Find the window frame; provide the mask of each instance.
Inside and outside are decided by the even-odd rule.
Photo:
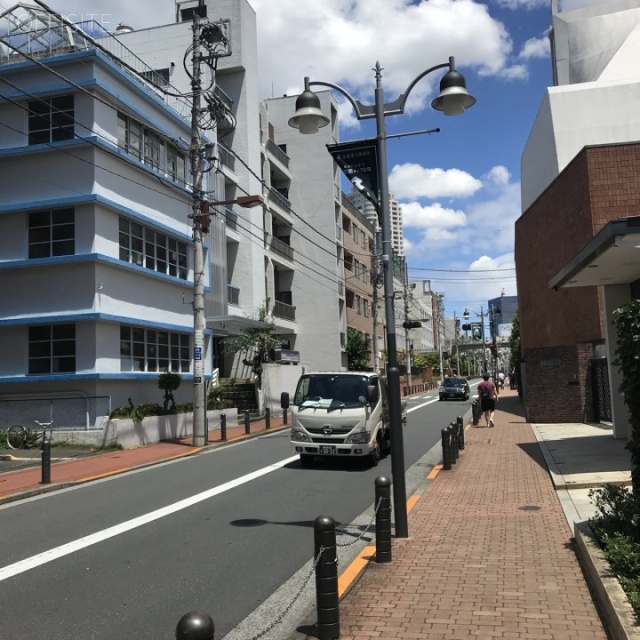
[[[120,363],[120,371],[127,373],[157,373],[162,372],[191,373],[191,333],[173,331],[120,324],[120,347],[119,351]]]
[[[28,259],[46,258],[75,255],[75,209],[70,207],[32,211],[27,214],[27,247]]]
[[[76,357],[76,323],[59,323],[44,325],[29,325],[27,337],[28,349],[28,375],[46,375],[75,373],[77,364]]]
[[[75,106],[74,93],[30,100],[28,104],[28,119],[27,132],[29,145],[46,144],[72,139],[75,135]]]

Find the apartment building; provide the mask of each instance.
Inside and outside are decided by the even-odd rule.
[[[46,398],[82,398],[78,419],[92,423],[96,412],[104,414],[113,406],[159,400],[158,372],[175,371],[187,379],[191,376],[193,263],[188,183],[190,175],[187,106],[176,99],[171,107],[142,75],[151,71],[130,53],[127,67],[110,51],[120,44],[106,33],[99,43],[44,9],[19,5],[3,14],[2,24],[6,25],[0,57],[0,233],[3,249],[0,255],[0,291],[3,301],[0,317],[0,378],[3,400]],[[210,362],[211,343],[208,337],[203,347],[204,362]],[[190,399],[188,385],[178,390],[177,399]],[[210,287],[210,272],[204,274],[205,286]],[[31,31],[23,32],[26,14]]]
[[[347,319],[347,327],[358,331],[370,346],[371,354],[369,365],[372,370],[376,367],[381,368],[380,352],[384,343],[382,316],[380,312],[381,278],[378,278],[378,288],[375,280],[378,267],[374,264],[375,256],[375,232],[374,227],[361,212],[352,205],[346,195],[342,200],[342,214],[341,219],[343,246]]]

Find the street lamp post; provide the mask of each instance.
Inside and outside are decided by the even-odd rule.
[[[403,93],[393,102],[385,103],[382,82],[382,67],[378,61],[374,67],[376,83],[373,105],[365,105],[351,96],[345,89],[334,83],[304,79],[305,89],[296,101],[296,113],[289,121],[289,125],[300,130],[304,134],[312,134],[330,122],[322,113],[318,96],[310,90],[311,85],[322,86],[338,91],[351,103],[358,120],[376,118],[376,146],[378,181],[378,208],[382,233],[382,261],[386,320],[387,360],[391,441],[392,473],[396,537],[408,537],[404,459],[401,407],[400,380],[397,360],[394,307],[391,230],[389,201],[385,117],[404,113],[407,98],[418,81],[428,74],[439,69],[449,68],[440,83],[440,93],[432,102],[432,107],[449,115],[460,115],[477,101],[467,91],[464,77],[455,68],[454,57],[450,57],[449,62],[433,66],[417,76]]]

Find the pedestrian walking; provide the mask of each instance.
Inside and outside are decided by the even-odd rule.
[[[489,374],[485,372],[482,376],[484,380],[478,384],[478,393],[480,398],[481,410],[485,419],[486,426],[490,428],[494,427],[494,423],[493,418],[498,397],[498,392],[495,384],[490,378]]]

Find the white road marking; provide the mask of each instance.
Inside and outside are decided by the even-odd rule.
[[[295,455],[248,474],[175,503],[106,529],[62,545],[4,567],[0,568],[0,582],[50,562],[144,525],[172,514],[249,482],[283,467],[287,464],[299,458]]]

